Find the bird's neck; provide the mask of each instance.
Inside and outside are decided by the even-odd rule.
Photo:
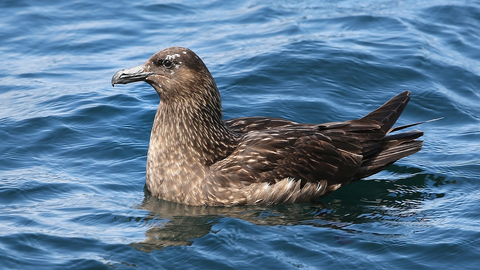
[[[228,129],[224,124],[222,118],[221,105],[205,105],[205,102],[199,102],[183,103],[171,103],[161,102],[157,111],[154,121],[152,129],[148,156],[161,162],[187,162],[191,164],[196,164],[208,166],[225,157],[230,154],[234,147],[237,135]]]

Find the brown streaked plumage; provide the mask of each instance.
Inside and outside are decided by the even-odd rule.
[[[179,47],[172,47],[156,53],[142,65],[132,68],[118,71],[112,78],[112,85],[143,81],[148,83],[157,91],[161,100],[153,123],[147,159],[146,188],[155,196],[161,199],[191,205],[207,205],[226,206],[248,204],[276,204],[314,201],[353,181],[372,175],[389,166],[399,159],[417,152],[422,148],[422,141],[415,140],[424,134],[419,131],[389,134],[411,125],[391,129],[410,99],[410,93],[406,91],[393,98],[376,110],[357,120],[319,124],[302,124],[282,119],[261,117],[239,118],[223,121],[220,95],[214,80],[203,61],[191,50]]]

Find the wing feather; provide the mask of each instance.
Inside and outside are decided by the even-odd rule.
[[[254,183],[266,182],[271,184],[275,184],[287,178],[301,180],[302,186],[308,182],[317,182],[325,180],[334,184],[350,179],[360,168],[363,156],[339,148],[333,145],[334,140],[327,136],[313,129],[302,129],[298,128],[279,128],[247,133],[230,156],[212,165],[211,168],[216,177],[232,179],[232,175],[236,175],[236,178],[243,182]]]

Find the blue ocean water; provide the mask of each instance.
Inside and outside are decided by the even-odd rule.
[[[354,1],[210,1],[59,1],[5,0],[0,3],[0,250],[0,269],[408,269],[479,269],[480,259],[480,1]],[[425,133],[423,151],[398,162],[375,176],[351,184],[313,204],[221,208],[184,206],[158,200],[144,194],[146,155],[152,122],[160,98],[150,86],[140,83],[112,88],[109,79],[118,70],[143,63],[152,54],[171,45],[189,47],[203,59],[215,78],[221,93],[225,118],[262,115],[312,123],[347,120],[363,116],[400,92],[412,91],[412,99],[397,124],[405,124],[441,117],[445,119],[419,126]]]

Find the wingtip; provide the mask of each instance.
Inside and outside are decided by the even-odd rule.
[[[386,102],[380,107],[361,118],[362,119],[366,119],[373,120],[379,122],[383,129],[387,133],[391,128],[397,120],[410,100],[410,91],[405,91],[392,98]]]

